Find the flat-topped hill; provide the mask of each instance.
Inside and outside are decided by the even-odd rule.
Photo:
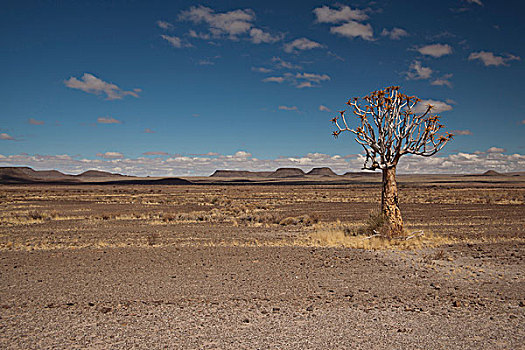
[[[318,168],[314,168],[307,173],[306,174],[306,175],[321,176],[337,176],[337,175],[331,168],[327,167],[316,167]]]
[[[236,178],[249,178],[266,177],[273,173],[272,172],[268,171],[255,172],[251,171],[233,170],[216,170],[210,177]]]
[[[79,177],[92,178],[111,177],[120,177],[124,176],[128,177],[129,176],[119,174],[117,173],[112,173],[104,171],[96,170],[89,170],[75,176]]]
[[[296,168],[280,168],[275,171],[275,172],[271,173],[268,177],[273,178],[277,178],[304,177],[305,175],[304,171],[302,169]]]

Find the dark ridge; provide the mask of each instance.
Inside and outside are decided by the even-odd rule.
[[[274,172],[267,177],[273,178],[277,178],[304,177],[305,175],[304,171],[302,169],[296,168],[279,168]]]
[[[502,176],[504,175],[493,170],[489,170],[487,171],[486,172],[481,175],[483,176]]]
[[[31,183],[35,182],[58,181],[71,181],[74,177],[67,175],[55,170],[36,171],[31,168],[27,167],[0,167],[0,183]]]
[[[382,172],[381,171],[371,172],[366,172],[362,171],[364,172],[347,172],[342,176],[353,177],[371,177],[382,176]]]
[[[334,172],[328,167],[317,167],[319,168],[314,168],[307,173],[306,174],[306,175],[325,176],[336,176],[338,175]]]
[[[160,179],[154,179],[150,180],[146,179],[121,180],[115,180],[99,182],[83,182],[83,184],[109,185],[192,185],[192,182],[184,179],[178,178],[164,178]]]
[[[116,173],[112,173],[103,171],[95,170],[89,170],[77,175],[74,176],[81,177],[97,178],[104,177],[129,177],[129,176]]]
[[[271,172],[254,172],[250,171],[230,170],[217,170],[209,177],[237,178],[239,177],[244,178],[266,177],[273,173]]]

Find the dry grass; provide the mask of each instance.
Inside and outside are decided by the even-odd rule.
[[[377,225],[373,218],[365,226],[357,223],[351,224],[338,222],[334,223],[321,223],[315,226],[315,231],[309,234],[308,239],[312,245],[327,247],[340,247],[371,250],[396,249],[406,250],[440,246],[447,244],[452,244],[458,242],[454,238],[435,234],[430,232],[417,231],[410,235],[410,239],[387,238],[383,235],[374,234],[369,231],[370,225]]]

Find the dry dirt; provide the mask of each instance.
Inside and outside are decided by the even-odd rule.
[[[525,293],[525,181],[406,181],[400,185],[402,209],[409,230],[434,239],[410,250],[387,245],[375,250],[352,249],[322,238],[340,227],[358,227],[376,207],[380,193],[376,183],[360,183],[344,185],[260,186],[236,185],[148,186],[79,185],[75,186],[28,185],[0,186],[0,349],[145,348],[200,349],[524,349]]]

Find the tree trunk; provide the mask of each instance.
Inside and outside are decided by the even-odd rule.
[[[382,191],[381,210],[387,221],[388,227],[388,234],[391,236],[401,236],[405,235],[403,228],[403,222],[400,209],[399,207],[396,178],[396,167],[383,169]]]

